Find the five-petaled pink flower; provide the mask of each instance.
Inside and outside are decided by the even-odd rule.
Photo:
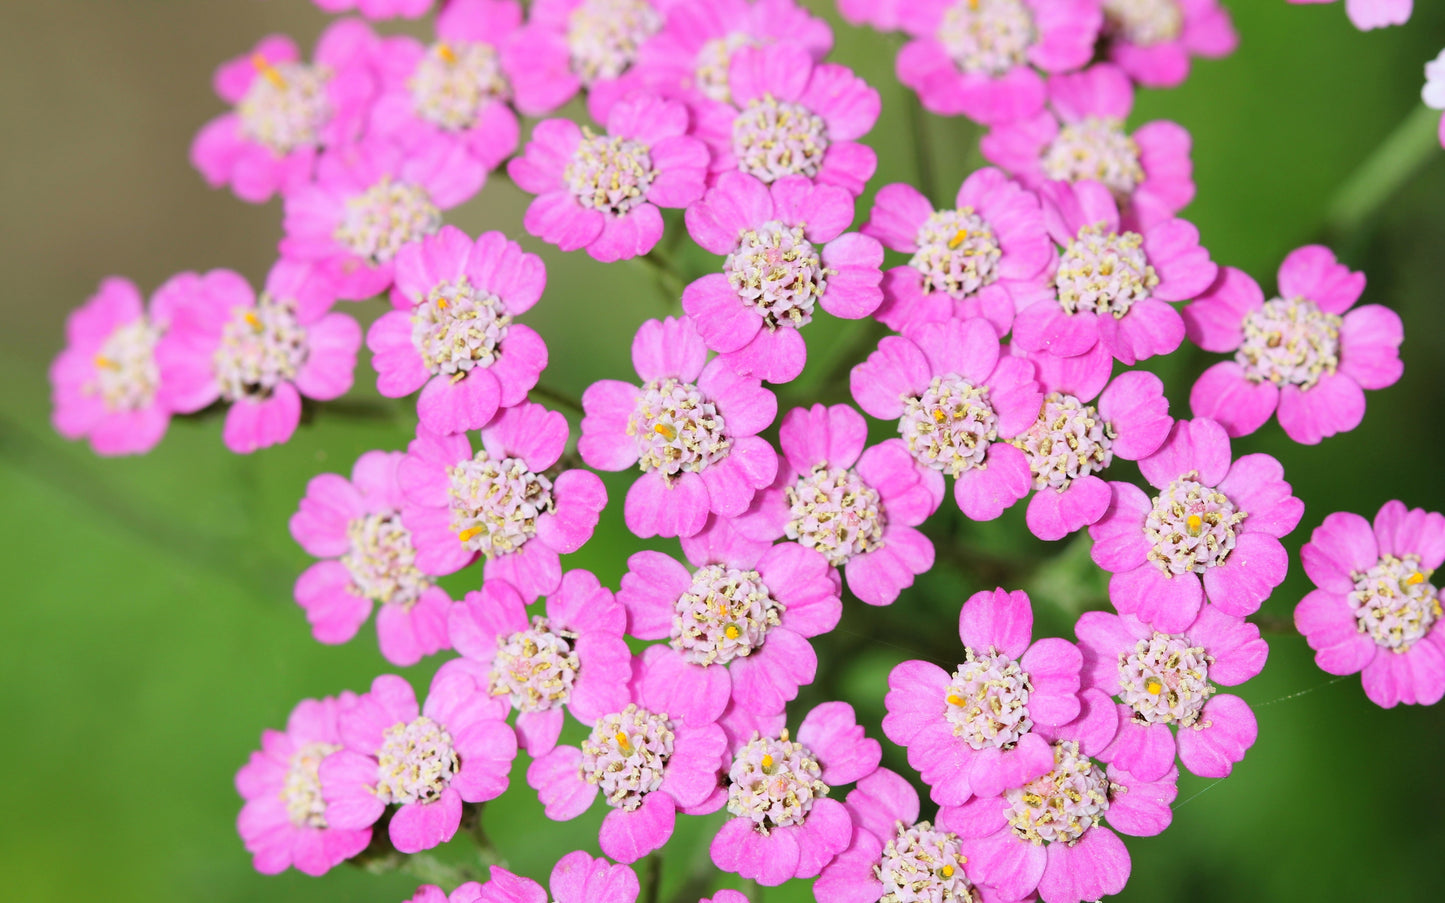
[[[550,900],[556,903],[635,903],[640,890],[637,876],[629,866],[611,864],[601,858],[594,859],[585,851],[579,850],[563,856],[552,870],[549,882],[551,893],[532,880],[515,875],[498,866],[491,866],[491,880],[482,885],[475,903],[546,903]]]
[[[1388,26],[1404,24],[1409,20],[1413,10],[1413,0],[1345,0],[1346,11],[1352,23],[1360,30],[1368,30]],[[1308,3],[1328,3],[1336,0],[1288,0],[1288,2],[1299,4]]]
[[[1189,74],[1192,56],[1219,58],[1230,55],[1237,47],[1238,37],[1227,9],[1217,0],[1103,0],[1108,57],[1138,83],[1150,87],[1172,87],[1181,84]]]

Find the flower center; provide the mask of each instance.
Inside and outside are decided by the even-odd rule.
[[[645,384],[627,428],[627,434],[635,436],[640,452],[640,466],[645,471],[659,471],[667,478],[682,472],[698,472],[727,457],[732,442],[725,432],[725,422],[715,403],[704,395],[696,385],[670,378]]]
[[[976,386],[968,379],[952,373],[935,378],[921,396],[904,398],[904,412],[899,423],[900,432],[913,456],[924,465],[956,476],[968,470],[983,466],[989,445],[997,438],[998,418],[989,401],[987,386]]]
[[[1365,572],[1352,574],[1356,587],[1348,596],[1348,602],[1354,613],[1359,631],[1368,634],[1378,645],[1402,654],[1428,633],[1442,612],[1437,589],[1430,581],[1434,571],[1421,569],[1418,557],[1411,555],[1402,559],[1387,555],[1380,558],[1376,565]]]
[[[87,394],[98,394],[108,411],[131,411],[149,407],[153,401],[160,382],[159,369],[154,358],[154,351],[162,331],[142,317],[116,328],[107,338],[93,360],[94,374],[86,388]]]
[[[1223,564],[1236,544],[1235,528],[1248,514],[1239,510],[1227,496],[1196,481],[1192,472],[1174,481],[1153,500],[1152,509],[1145,521],[1145,532],[1152,546],[1148,556],[1167,576],[1192,572],[1202,575],[1209,568]]]
[[[1095,180],[1107,186],[1119,201],[1125,200],[1146,177],[1140,161],[1140,150],[1136,142],[1124,131],[1122,121],[1089,117],[1080,122],[1062,124],[1059,134],[1044,151],[1042,165],[1047,178],[1072,182]]]
[[[589,737],[582,744],[583,759],[579,770],[588,783],[598,785],[609,805],[628,811],[638,809],[646,795],[658,789],[662,783],[666,764],[674,750],[673,726],[666,714],[656,714],[631,703],[622,712],[606,715],[599,719]]]
[[[963,865],[967,860],[962,853],[960,841],[955,834],[934,829],[928,820],[909,826],[898,822],[896,835],[885,846],[879,864],[874,867],[874,873],[884,888],[880,903],[974,903],[978,900],[973,885],[964,874]]]
[[[583,138],[564,171],[564,177],[571,192],[582,207],[620,216],[646,201],[647,192],[656,175],[647,147],[633,139],[594,134],[584,126]]]
[[[818,173],[829,143],[824,120],[803,106],[766,96],[748,101],[748,106],[734,120],[732,145],[739,169],[769,183],[787,175],[800,174],[812,178]]]
[[[307,332],[297,321],[293,304],[262,294],[255,307],[236,307],[223,329],[221,342],[213,357],[213,365],[222,397],[231,402],[244,398],[267,399],[279,383],[293,380],[308,355]]]
[[[1012,658],[991,648],[982,655],[965,646],[965,660],[954,673],[945,695],[945,717],[953,727],[953,732],[976,750],[1010,747],[1030,731],[1034,723],[1029,718],[1027,705],[1031,687],[1028,676]]]
[[[468,550],[480,552],[488,558],[517,551],[535,534],[537,517],[553,509],[552,482],[546,476],[532,472],[523,460],[510,457],[492,459],[483,448],[473,458],[449,467],[447,471],[450,482],[451,529]]]
[[[729,69],[733,54],[743,47],[758,46],[758,42],[750,35],[740,32],[730,32],[725,37],[708,40],[697,53],[695,65],[695,83],[698,91],[711,100],[729,104],[732,100],[729,79]]]
[[[937,34],[938,40],[961,71],[998,76],[1027,63],[1027,53],[1038,37],[1031,13],[1022,0],[958,0],[944,12]]]
[[[382,604],[394,604],[409,608],[431,584],[414,565],[415,551],[410,533],[403,525],[398,512],[372,513],[350,521],[348,527],[349,549],[341,558],[351,577],[353,584],[360,594]]]
[[[786,536],[820,552],[835,566],[842,566],[852,557],[873,551],[883,546],[885,520],[880,494],[864,482],[853,469],[831,468],[819,463],[807,474],[799,477],[794,485],[786,489],[791,518],[785,529]]]
[[[1036,490],[1051,488],[1060,491],[1067,489],[1074,479],[1104,470],[1113,460],[1112,444],[1117,435],[1112,424],[1102,419],[1094,406],[1085,404],[1074,396],[1055,392],[1045,396],[1039,417],[1026,433],[1012,442],[1028,456]]]
[[[1142,236],[1133,232],[1116,233],[1107,231],[1102,223],[1081,228],[1062,255],[1055,280],[1059,302],[1065,312],[1072,314],[1082,311],[1121,318],[1126,315],[1135,303],[1148,298],[1159,281],[1156,271],[1149,263],[1142,246]]]
[[[767,834],[770,829],[803,824],[816,799],[826,796],[831,789],[821,781],[821,766],[808,748],[790,739],[785,729],[779,739],[756,736],[737,753],[729,770],[728,812],[752,820],[760,833]]]
[[[1191,645],[1186,637],[1155,632],[1150,638],[1139,640],[1131,653],[1120,653],[1118,669],[1120,684],[1119,698],[1134,710],[1136,720],[1142,723],[1177,723],[1182,727],[1194,726],[1207,700],[1217,689],[1208,682],[1208,668],[1212,660],[1202,647]]]
[[[512,706],[520,712],[544,711],[565,703],[569,698],[581,661],[573,648],[577,635],[563,631],[554,631],[545,617],[533,617],[531,628],[498,638],[498,649],[490,676],[489,693],[494,696],[508,694]]]
[[[573,71],[587,86],[600,79],[618,77],[634,63],[639,47],[662,28],[662,15],[647,0],[584,0],[571,13],[568,24],[567,39]]]
[[[916,242],[918,249],[908,263],[923,276],[922,288],[925,293],[945,291],[955,298],[965,298],[998,279],[998,265],[1002,252],[993,230],[970,206],[933,212],[917,233]]]
[[[264,145],[277,156],[284,156],[299,148],[314,146],[320,144],[320,131],[332,116],[333,111],[327,92],[327,84],[332,74],[328,68],[293,62],[271,63],[258,53],[251,60],[258,74],[237,106],[242,135],[247,139]]]
[[[1104,10],[1106,18],[1106,31],[1111,35],[1120,36],[1128,43],[1143,47],[1175,40],[1181,35],[1184,23],[1183,13],[1177,0],[1104,0]]]
[[[817,251],[805,237],[803,227],[786,225],[775,220],[741,234],[738,245],[724,261],[724,272],[744,303],[762,316],[768,329],[774,330],[781,325],[800,327],[810,322],[816,301],[826,290],[828,276],[837,272],[825,268]]]
[[[430,803],[439,799],[459,769],[460,763],[450,733],[441,725],[424,715],[408,723],[397,723],[385,730],[382,746],[377,754],[379,779],[376,789],[377,798],[386,804]]]
[[[726,665],[734,659],[749,655],[761,646],[769,629],[779,625],[786,607],[773,598],[757,571],[714,564],[704,566],[695,572],[690,588],[677,599],[671,634],[671,645],[689,662],[701,665]]]
[[[338,744],[312,742],[302,746],[291,755],[280,795],[286,807],[290,821],[294,826],[323,830],[328,827],[318,770],[321,763],[328,755],[343,748]]]
[[[432,288],[426,297],[412,312],[412,342],[432,374],[447,374],[459,379],[476,366],[490,367],[496,360],[512,319],[498,295],[474,288],[465,275],[455,280],[440,283]]]
[[[1022,787],[1007,790],[1004,796],[1010,807],[1007,817],[1016,835],[1035,844],[1061,842],[1071,844],[1077,841],[1092,827],[1098,824],[1109,807],[1112,788],[1102,768],[1080,752],[1076,740],[1056,741],[1053,746],[1055,766],[1050,773],[1034,780]]]
[[[457,131],[468,129],[475,125],[481,112],[491,103],[506,100],[510,94],[508,83],[500,67],[496,49],[491,44],[465,42],[455,44],[437,43],[423,56],[407,83],[417,115],[443,129]]]
[[[346,199],[344,213],[335,233],[335,239],[355,255],[376,264],[390,261],[403,245],[436,232],[442,225],[441,214],[424,188],[407,182],[395,181],[389,176],[383,176],[381,180],[362,193]]]
[[[1307,389],[1316,384],[1323,375],[1334,374],[1339,364],[1341,316],[1323,312],[1314,302],[1304,298],[1284,299],[1268,300],[1260,309],[1247,313],[1243,321],[1244,340],[1236,354],[1236,361],[1254,382],[1270,381],[1278,385],[1294,385]]]

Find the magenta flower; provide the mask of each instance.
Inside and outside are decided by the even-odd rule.
[[[1053,770],[1021,786],[1010,788],[1000,796],[978,799],[963,807],[941,809],[939,826],[956,833],[969,844],[971,875],[995,887],[1003,899],[1022,899],[1035,892],[1044,903],[1078,903],[1121,892],[1132,868],[1129,853],[1116,832],[1139,837],[1160,834],[1172,820],[1171,805],[1177,796],[1177,770],[1173,769],[1157,781],[1146,781],[1114,765],[1108,747],[1118,725],[1115,708],[1100,690],[1083,691],[1084,707],[1077,721],[1060,728],[1044,728],[1039,732],[1052,742]]]
[[[1445,110],[1445,51],[1441,51],[1436,58],[1425,65],[1425,72],[1426,82],[1422,90],[1422,100],[1430,109]],[[1439,129],[1439,141],[1445,147],[1445,117],[1441,118]]]
[[[229,404],[222,440],[231,451],[242,454],[288,441],[300,422],[302,396],[323,402],[337,398],[349,391],[362,336],[357,322],[347,314],[329,312],[334,296],[326,278],[310,266],[282,260],[272,266],[259,299],[241,275],[224,270],[178,276],[174,288],[178,295],[170,329],[154,351],[161,377],[160,402],[176,413],[194,413],[221,399]]]
[[[751,511],[732,525],[749,538],[769,542],[786,537],[823,554],[833,567],[846,571],[849,588],[864,602],[874,605],[890,605],[915,577],[933,567],[934,546],[917,528],[935,511],[942,500],[941,484],[929,478],[930,472],[911,457],[902,439],[890,439],[865,450],[868,426],[863,416],[847,405],[793,409],[784,417],[779,434],[784,459],[774,484],[758,496]]]
[[[776,397],[755,378],[737,375],[723,360],[706,362],[707,348],[690,318],[645,321],[633,340],[632,359],[643,386],[605,379],[591,385],[583,395],[584,416],[578,450],[585,463],[601,470],[623,470],[639,463],[643,472],[627,492],[624,515],[628,528],[638,536],[691,536],[702,529],[710,512],[733,518],[747,510],[756,492],[772,484],[777,472],[777,455],[767,441],[757,435],[776,417]]]
[[[1195,188],[1192,177],[1191,137],[1185,129],[1171,121],[1153,121],[1128,134],[1123,125],[1133,106],[1134,90],[1125,72],[1113,64],[1098,64],[1082,72],[1050,77],[1048,87],[1050,109],[1024,120],[995,126],[980,142],[984,156],[1035,190],[1047,180],[1102,182],[1123,208],[1125,227],[1136,230],[1171,218],[1194,198]]]
[[[955,476],[954,499],[966,516],[975,520],[991,520],[1028,494],[1033,480],[1026,455],[1007,441],[1025,433],[1036,421],[1042,401],[1032,362],[1002,353],[993,327],[983,319],[925,324],[910,337],[892,336],[882,339],[877,350],[851,371],[852,395],[864,412],[883,420],[897,419],[900,433],[914,459],[934,472],[934,493],[941,496],[943,472]]]
[[[1042,540],[1057,540],[1100,520],[1113,498],[1109,484],[1098,476],[1117,457],[1136,461],[1153,454],[1166,439],[1173,423],[1161,379],[1145,371],[1127,371],[1109,383],[1112,359],[1102,344],[1087,354],[1072,358],[1060,358],[1046,353],[1033,356],[1044,401],[1034,425],[1012,442],[1028,456],[1035,492],[1027,508],[1026,521],[1031,531]]]
[[[832,788],[864,779],[876,770],[881,759],[881,744],[865,737],[851,706],[842,702],[827,702],[814,707],[801,723],[795,741],[784,728],[775,735],[757,733],[735,750],[727,775],[729,819],[714,837],[709,851],[716,867],[772,887],[794,878],[813,878],[850,844],[854,820],[843,803],[826,796]]]
[[[963,661],[951,675],[934,663],[916,660],[903,662],[890,672],[883,731],[889,739],[907,749],[909,761],[931,788],[932,798],[942,805],[960,806],[972,796],[990,797],[1047,773],[1052,763],[1048,739],[1040,736],[1034,728],[1065,725],[1079,715],[1081,653],[1072,643],[1055,637],[1032,641],[1033,614],[1027,593],[1007,590],[977,592],[962,605],[958,631],[964,647]]]
[[[1303,503],[1295,497],[1278,461],[1267,454],[1250,454],[1231,462],[1230,440],[1223,428],[1210,419],[1177,420],[1161,449],[1138,463],[1144,478],[1159,492],[1152,499],[1131,483],[1111,482],[1113,497],[1106,515],[1089,528],[1094,562],[1113,574],[1109,586],[1110,600],[1121,614],[1134,615],[1162,633],[1182,633],[1193,623],[1206,599],[1228,616],[1243,617],[1253,613],[1286,575],[1289,559],[1279,540],[1293,530],[1303,513]]]
[[[900,50],[895,67],[900,82],[916,91],[924,108],[941,115],[963,115],[985,124],[1010,122],[1034,116],[1043,110],[1046,97],[1045,81],[1033,67],[1053,74],[1082,68],[1090,62],[1103,20],[1098,0],[926,0],[898,5],[901,28],[913,38]]]
[[[357,12],[368,19],[379,20],[401,17],[406,18],[417,18],[427,13],[433,4],[433,0],[312,0],[320,9],[329,13]],[[458,0],[450,0],[454,4]]]
[[[662,847],[672,835],[677,814],[706,815],[721,809],[726,799],[718,780],[728,761],[728,740],[722,729],[712,722],[691,723],[674,719],[641,689],[647,664],[639,659],[626,705],[598,717],[587,739],[578,746],[558,746],[535,760],[528,769],[526,782],[538,792],[548,818],[561,821],[577,818],[590,807],[600,792],[611,810],[602,821],[599,839],[603,852],[617,862],[631,863]]]
[[[1361,672],[1365,694],[1377,705],[1388,708],[1399,703],[1433,705],[1445,696],[1445,631],[1438,588],[1430,580],[1445,558],[1445,516],[1422,509],[1407,509],[1401,501],[1386,502],[1371,524],[1359,515],[1343,511],[1328,515],[1300,552],[1305,570],[1317,588],[1304,597],[1294,612],[1295,625],[1316,652],[1316,663],[1327,673],[1343,675]]]
[[[397,472],[404,499],[401,518],[416,547],[416,566],[426,574],[443,575],[462,569],[480,555],[485,559],[484,580],[506,579],[529,600],[556,590],[562,578],[559,555],[574,552],[590,539],[606,502],[606,490],[597,475],[583,469],[555,470],[570,432],[565,417],[538,404],[527,402],[505,410],[480,432],[481,447],[474,452],[466,434],[439,436],[420,425]]]
[[[517,710],[516,731],[525,751],[537,758],[554,749],[564,721],[564,706],[583,724],[593,724],[603,716],[622,710],[629,702],[628,683],[632,675],[631,654],[624,641],[625,613],[613,595],[587,570],[572,570],[563,576],[555,592],[546,597],[545,614],[529,618],[523,596],[506,580],[489,580],[452,609],[448,623],[452,642],[464,657],[443,667],[470,673],[482,693],[501,701],[504,710]]]
[[[607,116],[607,133],[598,135],[566,119],[551,119],[538,124],[522,156],[509,162],[508,173],[521,189],[538,195],[529,206],[523,222],[528,232],[568,252],[584,247],[590,257],[606,263],[649,253],[663,235],[664,223],[658,207],[683,208],[700,198],[704,192],[708,153],[704,143],[688,135],[688,110],[682,103],[645,95],[633,95],[615,105]]]
[[[483,885],[474,881],[460,885],[449,895],[437,885],[421,885],[408,903],[480,903]]]
[[[1360,30],[1368,30],[1388,26],[1404,24],[1409,20],[1413,7],[1413,0],[1345,0],[1346,11],[1352,23]],[[1288,0],[1292,3],[1327,3],[1335,0]]]
[[[719,720],[731,699],[743,710],[765,716],[783,712],[786,703],[796,697],[799,687],[814,680],[817,656],[807,639],[833,630],[841,616],[840,586],[836,574],[821,554],[791,542],[771,546],[746,539],[724,521],[715,520],[710,528],[685,542],[684,549],[693,571],[662,552],[644,551],[631,555],[616,598],[628,611],[628,633],[642,640],[668,640],[667,644],[649,648],[640,693],[672,717],[695,725]]]
[[[1222,58],[1234,53],[1239,39],[1227,9],[1217,0],[1104,0],[1104,35],[1108,41],[1108,57],[1138,83],[1150,87],[1173,87],[1182,83],[1190,73],[1190,57]]]
[[[1238,685],[1260,673],[1269,650],[1255,625],[1206,605],[1188,628],[1175,634],[1161,633],[1134,617],[1096,611],[1082,614],[1075,627],[1084,659],[1084,683],[1119,699],[1119,729],[1112,747],[1111,764],[1147,781],[1161,778],[1175,765],[1176,739],[1169,725],[1176,725],[1178,761],[1192,773],[1209,778],[1225,778],[1253,744],[1258,734],[1256,719],[1248,704],[1236,695],[1217,694],[1217,685]]]
[[[701,898],[698,903],[749,903],[748,898],[740,892],[728,889],[722,889],[715,892],[711,898]]]
[[[369,825],[346,830],[330,823],[318,769],[323,759],[343,748],[337,726],[338,700],[329,696],[321,700],[304,699],[293,709],[284,732],[265,730],[262,735],[262,749],[252,753],[247,764],[238,771],[234,784],[245,802],[236,825],[258,873],[277,874],[292,866],[306,874],[318,876],[343,861],[358,854],[367,847],[373,834]],[[356,698],[345,692],[339,704],[345,705]]]
[[[250,54],[223,64],[215,73],[214,91],[235,109],[209,122],[195,137],[190,152],[191,162],[213,188],[228,185],[238,198],[258,204],[278,193],[289,195],[311,182],[318,150],[357,141],[362,132],[376,88],[370,62],[377,38],[365,24],[352,20],[333,23],[322,33],[311,64],[301,60],[298,48],[288,36],[273,35],[263,39]]]
[[[844,20],[856,26],[866,26],[881,33],[885,33],[899,30],[901,13],[899,0],[837,0],[836,4],[840,15]]]
[[[157,344],[165,333],[177,307],[186,301],[192,274],[180,274],[154,293],[147,312],[145,301],[134,283],[118,277],[107,278],[85,304],[68,315],[66,323],[67,346],[50,366],[49,376],[52,390],[52,424],[67,439],[89,438],[93,450],[100,455],[136,454],[149,451],[163,438],[172,413],[161,397],[161,374],[156,358]]]
[[[635,903],[639,892],[639,883],[633,870],[628,865],[614,865],[601,858],[593,859],[587,852],[579,850],[563,856],[552,870],[549,883],[551,893],[532,880],[515,875],[497,866],[491,866],[491,880],[482,886],[476,903],[548,903],[549,899],[558,903]]]
[[[1039,189],[1049,233],[1063,250],[1053,273],[1053,291],[1029,301],[1020,309],[1014,323],[1014,341],[1025,349],[1069,357],[1084,353],[1101,342],[1125,365],[1176,350],[1185,336],[1185,321],[1169,303],[1193,299],[1210,287],[1219,270],[1200,243],[1197,228],[1182,219],[1161,218],[1137,231],[1122,226],[1118,207],[1108,188],[1100,182],[1084,181],[1076,183],[1048,182]]]
[[[878,92],[846,67],[835,63],[816,63],[807,48],[789,42],[760,47],[742,47],[733,53],[728,72],[732,102],[700,105],[693,131],[712,149],[712,172],[739,170],[768,183],[790,175],[801,175],[819,183],[843,187],[856,197],[877,168],[874,150],[856,141],[872,129],[882,107]]]
[[[1404,329],[1398,314],[1378,304],[1352,308],[1365,288],[1365,276],[1338,263],[1330,249],[1316,245],[1293,250],[1280,267],[1278,296],[1266,301],[1260,288],[1247,274],[1229,267],[1211,288],[1183,312],[1190,339],[1208,351],[1235,352],[1234,360],[1218,362],[1203,373],[1191,391],[1190,402],[1195,415],[1211,417],[1221,423],[1231,436],[1248,435],[1261,427],[1276,410],[1281,428],[1295,441],[1307,445],[1359,426],[1367,406],[1363,389],[1382,389],[1396,383],[1404,371],[1398,352]]]
[[[395,261],[395,284],[390,295],[393,309],[374,322],[366,337],[378,375],[378,391],[386,397],[401,397],[422,388],[416,407],[422,427],[443,435],[484,428],[501,408],[523,402],[547,363],[547,347],[532,328],[514,322],[514,318],[530,309],[540,297],[547,281],[543,261],[496,231],[485,233],[474,243],[456,227],[444,226],[438,233],[400,248]]]
[[[325,758],[318,772],[328,820],[338,828],[363,829],[375,823],[389,806],[398,806],[389,823],[389,839],[398,852],[414,853],[437,846],[453,837],[460,823],[463,802],[475,803],[493,799],[507,790],[510,766],[517,752],[517,737],[503,719],[507,709],[487,696],[468,675],[445,670],[434,677],[425,704],[419,711],[412,685],[396,675],[378,675],[369,692],[340,708],[339,731],[345,748]]]
[[[874,316],[892,329],[906,333],[922,323],[982,317],[989,321],[1001,337],[1009,331],[1016,309],[1052,294],[1047,273],[1055,255],[1036,196],[1013,181],[996,168],[975,170],[960,186],[953,209],[937,210],[918,190],[902,182],[888,185],[879,190],[870,218],[861,231],[894,250],[913,255],[908,264],[886,271],[882,285],[885,300]]]
[[[769,184],[743,172],[725,172],[701,201],[689,207],[685,216],[689,233],[702,248],[726,257],[721,273],[708,274],[688,285],[682,296],[683,307],[708,345],[738,373],[774,383],[790,382],[801,373],[808,355],[799,330],[812,321],[816,305],[837,317],[856,319],[870,315],[881,303],[883,247],[873,238],[856,233],[842,234],[854,217],[853,196],[832,185],[816,184],[801,176],[784,176]]]
[[[383,657],[397,666],[411,666],[426,656],[450,647],[447,632],[447,614],[452,599],[417,568],[411,535],[401,521],[402,496],[396,477],[402,453],[370,451],[357,458],[350,480],[336,474],[322,474],[312,478],[296,513],[290,519],[290,533],[308,553],[323,559],[303,572],[295,584],[295,600],[304,609],[317,641],[334,644],[350,641],[378,603],[377,634]]]

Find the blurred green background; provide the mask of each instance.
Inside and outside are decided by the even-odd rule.
[[[212,68],[272,31],[290,32],[308,47],[326,21],[307,0],[52,0],[8,3],[0,14],[0,117],[4,122],[0,327],[1,568],[7,582],[0,673],[4,694],[0,771],[9,781],[0,833],[0,871],[8,900],[396,901],[411,896],[416,880],[340,867],[321,880],[255,875],[235,833],[233,775],[267,726],[281,726],[296,699],[365,687],[385,666],[369,624],[344,648],[315,644],[289,588],[307,561],[284,526],[308,478],[324,469],[345,472],[364,449],[404,447],[413,418],[407,401],[366,416],[321,414],[286,446],[239,458],[221,446],[219,421],[176,422],[158,450],[140,459],[104,460],[50,432],[46,366],[61,347],[63,318],[109,273],[128,275],[148,292],[177,270],[231,267],[258,283],[273,260],[280,204],[252,207],[207,188],[186,162],[191,135],[222,108],[209,89]],[[1226,782],[1184,778],[1173,827],[1161,837],[1130,841],[1135,874],[1121,900],[1440,899],[1445,709],[1376,709],[1352,677],[1334,681],[1316,669],[1302,638],[1279,632],[1265,674],[1242,688],[1260,718],[1260,742]],[[1241,48],[1230,60],[1201,63],[1183,88],[1141,95],[1135,119],[1174,118],[1194,132],[1198,200],[1187,210],[1217,261],[1245,268],[1268,288],[1285,252],[1324,234],[1325,215],[1339,186],[1418,105],[1422,66],[1445,42],[1445,8],[1422,2],[1408,27],[1361,35],[1337,7],[1292,7],[1279,0],[1235,0]],[[1371,279],[1365,300],[1394,307],[1407,323],[1403,382],[1371,396],[1363,427],[1314,449],[1292,445],[1272,424],[1234,448],[1277,454],[1308,510],[1291,552],[1330,510],[1372,513],[1388,498],[1445,510],[1445,351],[1439,273],[1445,250],[1445,153],[1437,148],[1404,190],[1356,228],[1332,235],[1338,252]],[[1066,634],[1080,605],[1098,605],[1102,578],[1083,567],[1084,543],[1039,570],[1046,547],[1025,535],[1020,508],[995,527],[960,526],[965,555],[992,549],[984,569],[942,564],[890,610],[875,613],[852,602],[840,630],[819,644],[824,668],[795,711],[824,698],[848,698],[877,729],[887,670],[905,657],[931,657],[952,666],[955,614],[964,596],[1011,569],[1035,595],[1040,631]],[[527,321],[546,336],[554,362],[543,383],[574,396],[598,377],[631,378],[627,340],[641,320],[669,311],[645,269],[546,250],[519,228],[526,198],[500,177],[452,220],[472,232],[498,227],[547,258],[550,289]],[[543,880],[560,853],[594,845],[599,812],[570,825],[548,823],[517,765],[513,792],[486,810],[486,826],[515,870]],[[870,140],[881,154],[878,184],[915,177],[907,99],[892,76],[893,39],[839,25],[835,55],[880,88],[886,109]],[[858,355],[862,325],[818,322],[808,332],[814,363],[783,401],[843,400],[837,363]],[[971,126],[933,119],[927,125],[944,193],[979,162]],[[590,546],[570,560],[614,586],[632,549],[615,502]],[[714,819],[692,819],[667,848],[664,900],[691,870],[703,866]],[[1181,416],[1190,382],[1211,358],[1184,350],[1161,365]],[[1307,584],[1297,566],[1262,614],[1284,625]],[[768,902],[812,899],[805,881],[763,895]],[[373,375],[364,357],[353,399],[374,399]],[[369,322],[382,308],[374,302],[346,308]],[[617,503],[632,475],[608,477]],[[478,578],[474,570],[449,583],[461,591]],[[408,673],[421,689],[435,665]],[[684,262],[698,272],[714,264],[701,257]],[[717,875],[704,888],[739,885]]]

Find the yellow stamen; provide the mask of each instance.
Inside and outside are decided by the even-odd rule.
[[[243,318],[250,326],[254,331],[258,332],[262,331],[263,327],[262,320],[252,311],[249,310],[244,313]]]
[[[1146,690],[1149,694],[1157,696],[1162,692],[1163,686],[1159,680],[1152,678],[1147,680],[1145,686]]]
[[[96,355],[94,358],[94,364],[99,368],[114,370],[119,369],[119,365],[102,355]]]
[[[256,71],[270,82],[275,88],[283,90],[287,87],[287,82],[280,72],[261,54],[257,53],[251,57],[251,62]]]
[[[442,297],[436,300],[436,304],[439,309],[444,309],[448,307],[448,302],[446,298]]]
[[[1187,517],[1186,522],[1187,529],[1191,536],[1199,536],[1202,531],[1203,521],[1199,515],[1192,514]]]
[[[1404,581],[1406,585],[1417,585],[1425,581],[1425,576],[1422,572],[1416,571],[1407,576]],[[98,358],[97,361],[102,360]]]
[[[453,64],[457,62],[457,58],[452,48],[447,43],[441,42],[436,45],[437,52],[440,57],[447,62]]]
[[[941,409],[935,408],[932,413],[933,418],[938,423],[943,423],[946,419],[946,413]]]
[[[762,758],[761,763],[764,770],[773,768],[774,764],[773,756],[765,754]]]
[[[677,432],[675,428],[666,424],[659,423],[654,426],[654,432],[662,436],[668,441],[674,441],[677,437]]]
[[[941,876],[946,879],[951,878],[955,872],[954,866],[945,864],[940,871]]]
[[[741,630],[734,624],[730,624],[725,627],[724,632],[726,637],[731,640],[735,640],[739,638],[741,634]]]
[[[481,525],[477,525],[461,531],[458,535],[459,540],[465,543],[480,534],[486,532],[486,527]]]
[[[620,749],[624,751],[630,751],[631,745],[625,733],[619,731],[615,735],[615,739]]]
[[[962,243],[968,239],[969,233],[967,229],[960,229],[949,240],[947,243],[949,250],[956,250]]]
[[[954,694],[949,694],[946,698],[946,702],[953,705],[962,707],[966,705],[966,700]]]

